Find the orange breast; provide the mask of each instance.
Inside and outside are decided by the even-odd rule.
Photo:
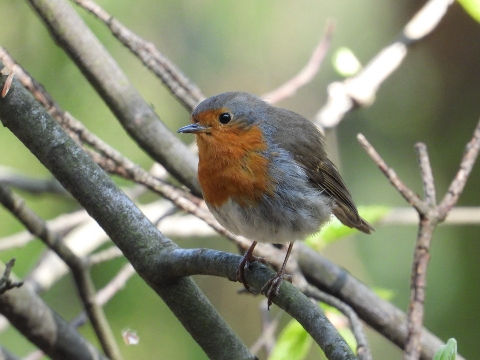
[[[273,195],[274,184],[268,174],[268,160],[260,153],[268,148],[258,127],[254,126],[247,129],[243,128],[228,127],[225,131],[218,130],[209,134],[203,133],[197,134],[197,141],[199,152],[199,179],[204,195],[205,200],[210,204],[217,207],[222,205],[230,198],[241,205],[252,205],[261,200],[264,194]]]

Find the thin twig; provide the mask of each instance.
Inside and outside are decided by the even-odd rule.
[[[29,208],[19,196],[13,194],[10,189],[0,184],[0,201],[4,207],[17,217],[20,222],[31,232],[37,236],[51,249],[71,268],[81,298],[97,335],[106,354],[112,359],[122,359],[119,349],[102,308],[94,302],[95,291],[88,267],[86,267],[83,261],[79,258],[64,244],[61,236],[51,231],[46,224],[34,211]]]
[[[309,286],[302,292],[307,296],[314,299],[336,308],[348,318],[351,330],[355,337],[357,344],[357,355],[360,360],[371,360],[372,358],[371,352],[368,343],[363,327],[358,316],[351,307],[339,299],[312,286]]]
[[[285,312],[280,310],[272,320],[271,313],[268,308],[268,302],[266,298],[260,302],[259,306],[261,315],[262,323],[262,331],[260,337],[256,341],[250,348],[250,351],[255,355],[260,351],[263,346],[265,350],[267,358],[271,353],[275,345],[276,341],[274,335],[275,332],[278,327],[280,318],[282,317]]]
[[[427,207],[416,194],[405,185],[400,179],[392,168],[390,168],[378,153],[368,141],[362,134],[358,134],[357,137],[358,140],[367,153],[388,179],[390,182],[399,192],[405,199],[408,203],[412,205],[418,212],[423,213],[428,211]]]
[[[376,93],[381,85],[401,64],[406,56],[408,48],[429,34],[439,23],[454,0],[430,0],[423,7],[406,25],[396,41],[380,51],[358,74],[341,82],[334,82],[328,86],[328,101],[320,110],[315,117],[315,124],[325,128],[333,128],[340,122],[349,111],[358,106],[368,106],[374,101]]]
[[[126,263],[120,270],[102,289],[98,290],[95,297],[95,301],[101,306],[103,306],[116,294],[125,287],[125,285],[130,278],[136,273],[133,267],[130,263]],[[87,321],[87,317],[84,311],[69,323],[75,327],[80,327]]]
[[[120,22],[93,1],[89,0],[73,0],[80,6],[90,12],[105,24],[116,38],[134,54],[141,60],[143,64],[155,74],[178,100],[183,105],[191,112],[205,97],[196,84],[184,75],[180,69],[156,48],[154,44],[143,39],[127,28]]]
[[[411,298],[408,316],[409,335],[407,339],[405,350],[404,360],[415,360],[419,358],[421,342],[421,334],[424,315],[424,311],[426,280],[427,269],[430,257],[429,251],[432,239],[433,233],[438,223],[443,221],[456,203],[464,188],[477,157],[480,149],[480,120],[476,127],[472,138],[468,143],[458,171],[451,184],[440,205],[436,207],[435,198],[435,190],[427,153],[424,145],[416,146],[419,153],[425,192],[425,198],[424,202],[429,208],[429,213],[420,213],[420,222],[412,269],[411,290]]]
[[[444,220],[457,201],[463,190],[480,148],[480,120],[468,145],[458,171],[440,205],[436,205],[436,193],[434,181],[426,146],[420,143],[416,145],[419,161],[424,190],[424,199],[422,200],[417,196],[398,178],[393,170],[384,161],[363,135],[359,134],[358,139],[367,152],[393,185],[417,211],[420,219],[411,275],[411,295],[408,315],[408,333],[405,345],[404,360],[415,360],[419,358],[421,351],[421,337],[423,325],[427,270],[430,257],[430,248],[434,230],[438,224]]]
[[[446,218],[450,211],[457,202],[460,195],[465,185],[478,155],[480,146],[480,119],[474,131],[473,137],[466,146],[465,151],[458,170],[439,206],[439,215],[442,221]]]
[[[11,271],[15,263],[15,257],[5,264],[5,270],[3,275],[0,279],[0,295],[13,288],[17,287],[21,287],[23,284],[23,282],[12,281],[10,277],[11,273]]]
[[[327,24],[326,31],[315,48],[307,64],[300,71],[300,72],[291,79],[279,87],[261,96],[265,101],[272,104],[277,103],[284,99],[292,96],[299,89],[311,81],[315,76],[317,74],[330,46],[334,31],[334,22],[330,20]]]

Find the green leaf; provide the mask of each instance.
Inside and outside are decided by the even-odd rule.
[[[360,62],[355,55],[351,49],[344,47],[339,47],[335,52],[332,59],[333,65],[336,71],[341,75],[345,77],[353,76],[361,70],[362,66]]]
[[[462,5],[466,12],[474,19],[478,22],[480,22],[480,0],[459,0],[458,2]]]
[[[396,295],[396,293],[394,290],[385,288],[377,287],[372,287],[372,289],[376,295],[380,297],[382,299],[388,301],[392,300]]]
[[[456,359],[457,349],[457,343],[455,339],[451,338],[452,339],[449,339],[447,343],[443,345],[438,349],[433,358],[433,360],[454,360]]]
[[[320,250],[329,244],[358,232],[358,230],[350,228],[342,224],[334,217],[330,222],[321,229],[321,231],[306,238],[305,243],[309,246],[317,250]],[[390,210],[390,208],[385,206],[375,205],[376,206],[359,207],[359,214],[372,224],[387,214]]]
[[[271,360],[302,360],[307,356],[312,344],[312,339],[303,327],[295,320],[291,320],[289,324],[283,329],[273,350],[268,359]]]

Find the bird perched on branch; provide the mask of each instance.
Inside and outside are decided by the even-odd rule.
[[[332,213],[345,225],[369,234],[375,229],[359,215],[350,193],[334,164],[327,157],[322,133],[312,123],[300,115],[288,110],[271,106],[254,95],[243,92],[226,92],[207,99],[200,103],[192,114],[192,124],[179,128],[178,133],[195,133],[199,152],[198,176],[206,204],[219,223],[231,232],[254,240],[239,266],[237,274],[238,280],[243,283],[246,289],[252,292],[245,279],[245,271],[253,261],[261,260],[252,254],[257,242],[290,243],[281,269],[260,291],[268,296],[270,306],[273,296],[277,295],[283,278],[289,278],[285,273],[285,268],[295,240],[302,240],[308,235],[316,232],[329,220]]]

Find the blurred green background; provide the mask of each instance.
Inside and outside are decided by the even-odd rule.
[[[402,28],[424,2],[383,0],[349,1],[199,1],[109,0],[97,2],[132,30],[152,42],[184,71],[208,96],[225,91],[240,90],[262,94],[280,85],[303,67],[324,31],[327,19],[335,19],[336,29],[330,52],[318,76],[293,97],[279,104],[311,119],[326,100],[326,86],[339,78],[331,63],[332,53],[341,45],[350,48],[364,64],[397,36]],[[408,185],[421,195],[422,189],[413,145],[420,140],[427,144],[440,199],[456,171],[466,143],[470,138],[480,113],[480,25],[470,18],[458,4],[454,4],[433,34],[412,48],[402,66],[381,87],[373,106],[349,114],[335,132],[340,147],[334,157],[358,205],[406,206],[405,202],[388,183],[356,142],[356,134],[362,132]],[[153,163],[128,137],[99,97],[64,53],[53,42],[44,26],[25,1],[0,0],[0,44],[43,85],[60,104],[100,137],[137,163],[147,168]],[[480,228],[476,226],[443,226],[435,232],[428,278],[425,326],[445,341],[451,337],[457,338],[459,352],[467,358],[476,358],[480,333],[479,289],[480,277]],[[121,346],[126,359],[207,359],[203,353],[162,302],[137,276],[104,308],[120,343],[122,328],[134,328],[141,338],[138,346]],[[325,248],[325,254],[367,284],[394,290],[393,302],[402,309],[407,309],[410,294],[409,285],[416,226],[379,226],[372,236],[358,235]],[[84,11],[76,8],[112,54],[137,88],[172,130],[188,123],[189,115],[139,62],[111,36],[107,29]],[[252,345],[261,332],[259,297],[235,294],[240,286],[224,279],[197,277],[197,281],[212,302],[247,345]],[[0,165],[12,167],[28,175],[48,177],[48,172],[6,128],[0,130]],[[68,276],[43,296],[47,302],[69,321],[82,309]],[[21,192],[30,206],[47,219],[78,207],[75,202],[50,196],[34,196]],[[0,253],[1,262],[17,257],[16,274],[21,277],[27,274],[44,248],[38,241],[23,248]],[[374,332],[368,330],[374,359],[401,359],[401,352]],[[12,328],[0,335],[0,343],[18,355],[24,355],[35,349]],[[480,206],[480,194],[478,187],[480,168],[477,163],[459,203],[463,206]],[[206,247],[235,252],[235,248],[222,238],[206,239],[172,239],[185,247]],[[114,275],[124,261],[119,259],[94,269],[95,284],[100,288]],[[15,233],[22,228],[12,216],[0,207],[0,237]],[[318,358],[320,351],[314,346],[309,355],[310,359]],[[92,339],[92,331],[87,325],[80,332]]]

